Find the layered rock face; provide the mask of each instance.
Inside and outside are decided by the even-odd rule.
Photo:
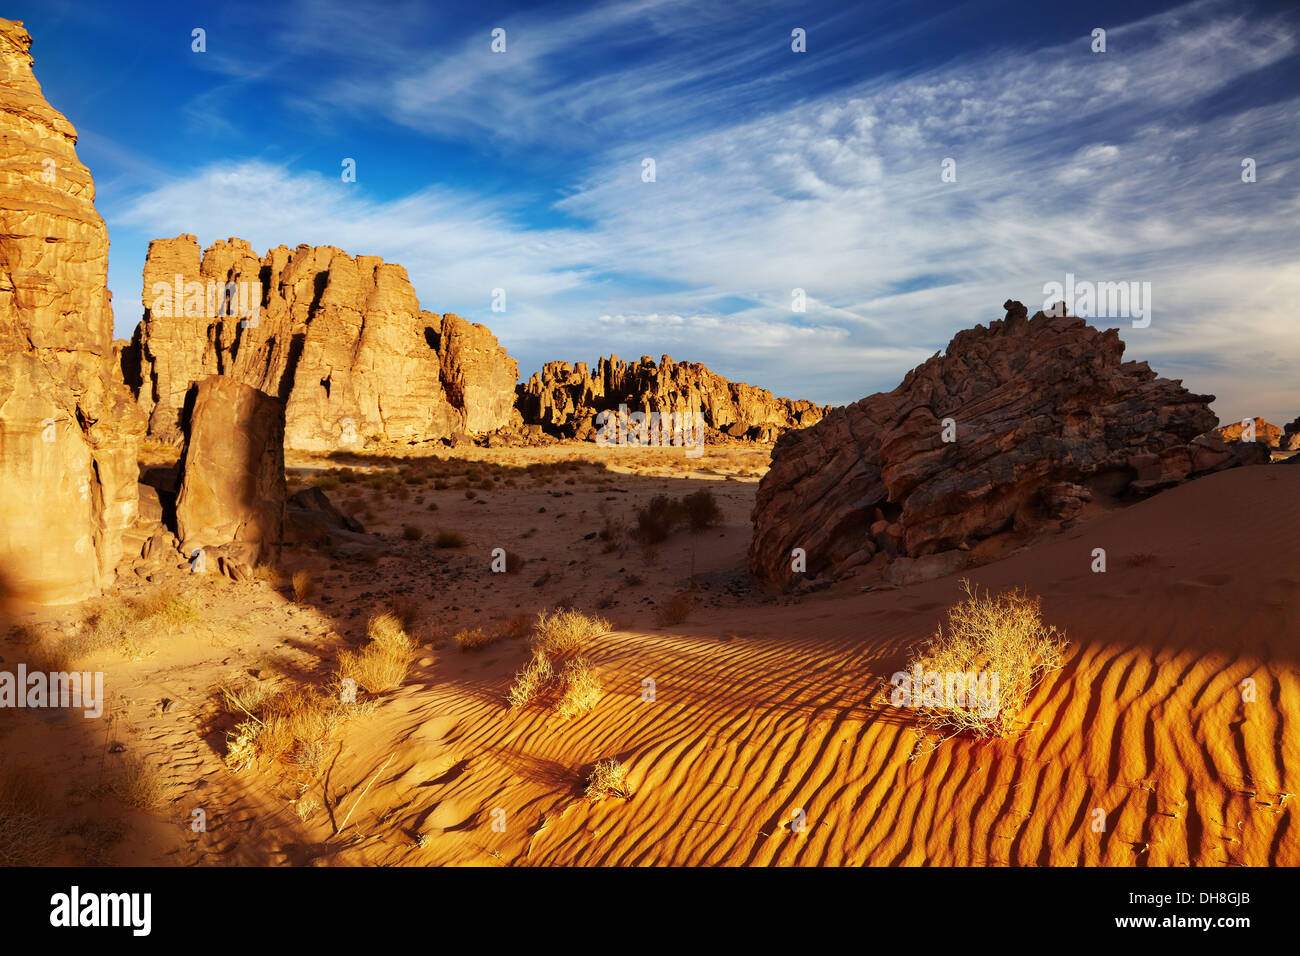
[[[198,382],[187,419],[185,446],[181,464],[181,483],[176,505],[177,535],[187,556],[197,549],[218,549],[228,545],[238,545],[240,563],[249,564],[273,560],[282,540],[286,501],[286,491],[283,459],[285,410],[282,402],[230,377],[214,375]]]
[[[939,576],[994,558],[1009,539],[1067,526],[1093,497],[1149,493],[1193,476],[1248,461],[1267,461],[1264,444],[1230,444],[1203,434],[1218,423],[1209,406],[1214,396],[1190,394],[1178,381],[1158,378],[1145,362],[1122,362],[1123,346],[1115,330],[1098,331],[1076,317],[1033,316],[1019,302],[1006,302],[1006,319],[957,333],[946,350],[911,371],[894,391],[872,395],[844,408],[832,409],[818,425],[784,434],[774,446],[771,469],[760,483],[753,515],[755,529],[749,553],[750,570],[770,585],[784,587],[814,578],[828,580],[869,569],[895,584]]]
[[[237,239],[216,242],[201,254],[194,235],[152,241],[144,269],[144,317],[121,361],[149,418],[149,434],[170,442],[179,439],[184,399],[191,384],[211,374],[231,377],[279,399],[286,404],[285,439],[287,448],[318,451],[364,447],[369,442],[422,442],[511,426],[518,367],[484,326],[422,310],[403,267],[370,255],[353,257],[334,247],[277,247],[259,259],[247,242]]]
[[[699,363],[675,362],[666,354],[657,365],[648,355],[631,364],[613,356],[600,358],[594,376],[586,363],[549,362],[519,388],[519,408],[525,423],[538,426],[558,437],[594,440],[596,435],[595,416],[602,411],[614,411],[624,404],[632,411],[681,412],[702,413],[715,439],[723,435],[736,439],[771,441],[784,430],[805,427],[821,420],[828,409],[809,402],[774,397],[770,391],[746,384],[731,382]]]
[[[19,22],[0,19],[0,357],[0,561],[17,591],[40,603],[72,603],[95,595],[112,580],[122,552],[122,531],[136,522],[137,449],[144,423],[114,367],[110,297],[106,286],[108,233],[94,206],[94,183],[76,155],[77,134],[66,118],[46,102],[32,71],[31,38]]]

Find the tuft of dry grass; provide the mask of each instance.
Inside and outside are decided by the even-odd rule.
[[[1011,733],[1033,689],[1046,672],[1060,668],[1067,641],[1063,632],[1041,622],[1041,599],[1015,588],[992,596],[963,579],[962,584],[966,599],[949,609],[947,629],[940,627],[908,669],[912,675],[918,665],[923,674],[950,675],[977,675],[985,679],[985,695],[970,693],[971,682],[954,679],[951,695],[946,684],[942,694],[925,693],[923,688],[912,688],[920,734],[932,729],[951,736],[968,730],[978,737],[1002,737]]]
[[[480,650],[499,639],[501,635],[496,632],[488,632],[481,628],[464,629],[454,635],[454,639],[462,651],[475,651]]]
[[[165,794],[166,788],[157,767],[143,758],[126,756],[113,774],[109,786],[112,792],[126,804],[146,810],[154,810],[160,808],[165,802]]]
[[[558,608],[551,613],[539,612],[534,631],[534,645],[549,656],[562,658],[582,649],[592,640],[610,631],[613,627],[608,620],[595,616],[589,616],[571,608]]]
[[[669,599],[658,609],[657,616],[661,624],[667,626],[674,626],[685,621],[693,609],[693,604],[688,594],[681,592]]]
[[[365,708],[344,702],[341,695],[326,695],[313,688],[297,687],[286,689],[273,687],[267,682],[253,682],[242,686],[222,688],[224,710],[240,721],[227,735],[226,764],[237,771],[261,761],[267,761],[282,768],[285,778],[298,790],[293,805],[300,819],[306,819],[321,806],[320,799],[312,791],[324,770],[329,741],[348,719],[365,712]]]
[[[398,687],[404,679],[415,656],[415,645],[406,632],[399,617],[390,611],[371,617],[367,629],[369,641],[360,652],[342,651],[339,656],[338,676],[342,679],[352,679],[369,693],[380,693]]]
[[[531,633],[532,625],[532,618],[527,614],[515,614],[498,628],[498,636],[502,639],[520,639],[526,637]]]
[[[561,717],[566,718],[590,711],[599,702],[603,688],[592,666],[581,658],[573,658],[565,662],[559,677],[559,697],[555,706],[556,711]]]
[[[535,649],[532,658],[516,676],[507,694],[507,701],[512,709],[519,709],[535,701],[550,689],[555,679],[554,669],[548,657],[539,649]]]
[[[55,849],[56,833],[51,798],[40,773],[35,768],[11,764],[0,765],[0,867],[37,866],[48,861]]]
[[[294,572],[292,576],[292,586],[295,602],[301,604],[307,601],[316,593],[316,582],[313,573],[305,568]]]
[[[610,797],[629,799],[631,795],[627,785],[625,766],[618,760],[611,758],[595,762],[587,781],[585,796],[594,802]]]
[[[559,715],[566,718],[590,710],[601,699],[602,687],[593,667],[586,660],[572,655],[585,648],[596,638],[612,629],[610,622],[602,618],[588,615],[569,607],[560,607],[550,612],[539,612],[534,628],[532,644],[532,658],[516,676],[506,699],[513,710],[554,696],[554,706]]]
[[[91,613],[81,632],[68,638],[55,649],[55,656],[62,665],[59,669],[71,669],[71,665],[101,651],[115,650],[133,659],[143,655],[148,645],[159,635],[173,632],[176,628],[199,620],[198,608],[191,599],[160,589],[143,597],[134,599],[110,599],[100,602]]]
[[[447,529],[440,529],[435,539],[435,545],[439,548],[457,548],[464,547],[467,543],[465,537],[460,533],[456,531]]]

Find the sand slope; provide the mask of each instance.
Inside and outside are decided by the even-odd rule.
[[[88,789],[122,757],[104,752],[113,740],[163,766],[168,803],[152,813],[124,809],[133,836],[113,848],[108,862],[193,864],[732,865],[1251,865],[1300,863],[1295,794],[1300,788],[1300,636],[1294,603],[1300,591],[1300,467],[1259,466],[1210,476],[1111,513],[969,574],[981,587],[1023,587],[1042,597],[1044,619],[1068,632],[1066,663],[1036,690],[1025,713],[1033,725],[1019,738],[989,742],[954,739],[910,761],[915,738],[909,711],[879,703],[875,692],[961,596],[957,578],[864,593],[850,582],[794,601],[718,587],[683,624],[656,627],[648,598],[666,598],[693,572],[724,583],[743,567],[753,483],[711,481],[723,498],[725,527],[702,537],[679,533],[651,561],[633,551],[606,555],[586,533],[602,501],[632,508],[660,486],[625,475],[626,494],[583,483],[502,491],[471,500],[448,490],[433,514],[415,504],[384,518],[466,528],[472,540],[465,553],[432,554],[421,541],[375,567],[336,570],[316,606],[295,606],[265,584],[185,580],[203,598],[203,619],[135,661],[106,661],[111,691],[108,721],[23,715],[3,740],[7,754],[38,759],[67,789],[70,816],[112,801]],[[410,679],[331,744],[321,810],[300,823],[272,766],[235,773],[222,764],[224,733],[213,724],[212,688],[239,675],[273,672],[307,682],[326,681],[337,649],[360,638],[367,608],[394,589],[419,594],[428,623]],[[565,721],[541,708],[510,713],[502,697],[528,652],[522,640],[503,641],[477,653],[460,652],[449,636],[458,627],[535,609],[563,592],[589,611],[603,593],[622,597],[606,613],[619,627],[585,652],[600,672],[606,694],[592,712]],[[485,579],[477,553],[534,523],[545,527],[522,545],[537,563],[522,574]],[[581,793],[591,763],[610,756],[626,764],[633,797],[592,804]],[[552,567],[560,582],[534,588],[534,568]],[[207,832],[189,827],[195,806],[208,811]],[[1107,573],[1089,570],[1097,547],[1107,550]],[[78,840],[69,837],[61,861],[82,860]],[[1245,678],[1255,679],[1256,700],[1242,701]],[[659,478],[675,494],[696,487]],[[641,699],[645,680],[654,681],[654,702]],[[161,713],[164,697],[181,705]]]
[[[508,645],[480,655],[445,652],[428,681],[402,689],[348,749],[367,756],[342,762],[343,772],[359,781],[396,753],[365,800],[400,829],[429,835],[426,849],[404,846],[402,834],[373,842],[349,862],[559,864],[800,864],[1251,865],[1300,863],[1294,795],[1300,787],[1300,635],[1292,605],[1300,585],[1300,468],[1257,467],[1211,476],[1105,518],[971,575],[982,586],[1025,586],[1043,597],[1045,619],[1066,629],[1071,642],[1065,665],[1037,689],[1026,714],[1036,725],[1020,739],[985,743],[956,739],[909,763],[914,734],[904,712],[868,703],[873,682],[904,665],[908,645],[929,635],[959,591],[953,578],[899,590],[815,596],[795,605],[702,614],[671,630],[611,634],[593,652],[608,692],[594,712],[565,722],[541,711],[507,714],[498,703],[523,649]],[[591,805],[577,795],[587,765],[610,755],[627,763],[634,797]],[[1089,571],[1095,546],[1108,552],[1107,574]],[[1257,701],[1244,704],[1239,684],[1250,676],[1257,682]],[[645,677],[657,684],[654,704],[640,699]],[[807,816],[804,833],[790,826],[798,808]],[[1094,832],[1095,809],[1105,811],[1105,831]]]

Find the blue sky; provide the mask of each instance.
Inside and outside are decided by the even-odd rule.
[[[127,337],[140,317],[141,269],[148,240],[190,231],[202,243],[239,235],[257,247],[322,243],[403,263],[425,308],[487,323],[528,375],[545,360],[671,354],[789,396],[839,404],[894,385],[962,328],[1000,317],[1005,298],[1042,308],[1044,283],[1065,279],[1151,282],[1151,324],[1142,330],[1115,318],[1130,357],[1220,398],[1214,407],[1225,421],[1259,413],[1280,424],[1300,413],[1300,21],[1290,4],[1236,2],[1063,4],[765,3],[445,4],[332,0],[210,4],[63,2],[8,3],[6,15],[27,23],[45,96],[75,124],[111,236],[110,278],[118,337]],[[791,51],[793,28],[806,30],[807,53]],[[491,312],[492,289],[506,289],[506,312]],[[192,29],[206,30],[206,53],[191,51]],[[1256,160],[1256,182],[1242,183],[1242,159]],[[341,180],[343,158],[356,160],[356,183]],[[491,52],[493,29],[505,29],[506,52]],[[1106,52],[1091,51],[1095,27],[1106,29]],[[806,312],[791,310],[793,289],[806,290]],[[641,181],[644,158],[655,159],[656,182]],[[956,181],[941,182],[941,163],[956,160]]]

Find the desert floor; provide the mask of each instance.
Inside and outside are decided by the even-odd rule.
[[[912,759],[917,738],[909,712],[881,701],[878,690],[960,597],[958,578],[864,592],[851,581],[797,599],[764,595],[744,571],[751,509],[768,448],[711,449],[698,461],[674,451],[568,445],[530,450],[455,449],[436,459],[290,459],[291,490],[315,482],[384,541],[382,558],[342,560],[309,550],[285,550],[281,575],[240,582],[178,568],[149,582],[127,573],[114,594],[85,606],[15,612],[0,647],[5,667],[57,651],[110,604],[164,592],[197,610],[183,623],[156,622],[122,648],[99,650],[78,669],[105,671],[108,702],[102,720],[57,710],[0,712],[0,749],[10,764],[39,768],[48,796],[56,862],[171,865],[950,864],[1262,865],[1300,863],[1300,631],[1294,610],[1300,582],[1300,467],[1259,466],[1212,475],[1086,522],[966,575],[993,590],[1017,586],[1041,596],[1044,619],[1067,632],[1066,662],[1033,692],[1023,734],[1004,740],[950,739]],[[309,800],[290,786],[282,760],[231,770],[223,759],[234,718],[221,706],[221,686],[327,687],[340,651],[361,646],[368,618],[398,601],[413,618],[420,653],[400,688],[364,699],[360,712],[330,735]],[[584,652],[604,686],[594,710],[565,719],[542,707],[509,710],[503,697],[529,653],[520,616],[565,604],[608,618],[614,627]],[[632,539],[636,510],[657,493],[677,495],[710,487],[724,510],[721,526],[696,534],[683,530],[649,551]],[[631,796],[592,802],[582,794],[592,763],[608,757],[626,765]],[[453,638],[463,628],[511,629],[517,634],[467,652]],[[524,560],[520,571],[492,573],[491,550],[500,547]],[[665,624],[664,606],[684,592],[690,613]],[[438,531],[460,532],[462,547],[437,547]],[[1090,571],[1096,547],[1107,550],[1107,573]],[[295,600],[292,573],[312,582]]]

